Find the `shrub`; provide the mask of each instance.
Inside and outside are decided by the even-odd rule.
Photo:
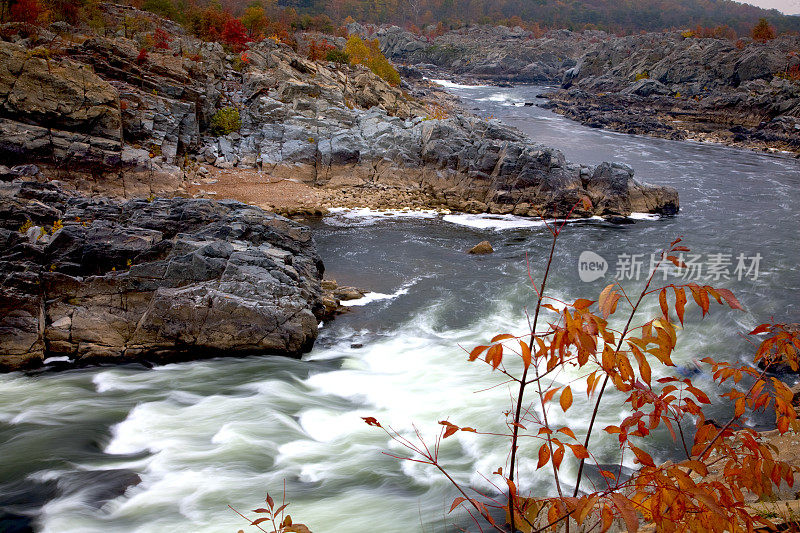
[[[153,41],[155,49],[165,50],[169,50],[169,45],[173,38],[164,30],[158,27],[154,32],[153,37]]]
[[[225,22],[221,37],[224,44],[237,53],[247,49],[247,44],[248,39],[247,35],[247,31],[240,19],[230,19]]]
[[[397,71],[379,49],[379,45],[377,39],[371,40],[365,43],[358,35],[353,35],[348,40],[346,45],[345,52],[349,55],[351,64],[355,65],[359,64],[367,66],[374,73],[392,85],[400,85],[400,77]]]
[[[241,127],[241,120],[239,110],[233,107],[225,107],[216,112],[212,117],[210,130],[213,136],[224,136],[239,130]]]
[[[545,293],[559,235],[567,220],[546,223],[552,236],[549,256],[538,284],[530,277],[537,300],[526,331],[521,334],[503,333],[468,352],[468,361],[486,364],[490,371],[499,373],[512,390],[511,408],[502,412],[507,429],[500,434],[443,420],[435,443],[425,443],[418,430],[415,437],[402,435],[370,416],[363,421],[382,430],[408,454],[390,455],[428,465],[445,475],[459,493],[449,510],[463,506],[481,529],[480,519],[499,532],[568,531],[608,531],[616,520],[630,533],[638,532],[640,520],[652,523],[657,531],[751,531],[767,522],[745,503],[746,494],[769,499],[775,486],[792,485],[799,468],[777,459],[770,444],[762,442],[744,413],[773,412],[778,434],[800,429],[790,387],[769,374],[784,365],[797,372],[800,347],[800,326],[788,324],[761,324],[749,335],[765,335],[751,361],[728,363],[705,358],[710,383],[729,390],[722,395],[731,405],[732,417],[721,425],[705,418],[702,407],[712,402],[671,360],[690,296],[705,317],[714,301],[738,311],[744,309],[729,290],[695,284],[656,286],[657,274],[668,262],[682,270],[681,253],[690,251],[677,239],[666,246],[640,294],[627,292],[618,282],[606,286],[595,300],[562,301]],[[493,473],[498,482],[489,481],[504,495],[494,498],[460,485],[447,471],[439,454],[441,441],[461,431],[509,441],[508,463]],[[686,457],[658,465],[644,448],[657,429],[668,434]],[[519,473],[551,467],[557,496],[522,493]],[[588,412],[570,415],[588,419],[588,428],[578,433],[569,427],[567,411],[573,406],[573,388],[586,392],[589,404]],[[596,416],[601,408],[617,410],[624,408],[619,425],[595,428]],[[639,468],[624,478],[603,463],[622,465],[624,460],[632,460]],[[597,443],[600,430],[614,440],[615,458],[607,460],[608,445]],[[599,474],[602,482],[583,483],[588,462]],[[651,317],[640,317],[647,299],[659,300]],[[626,399],[611,406],[605,391],[617,389]],[[623,307],[623,316],[610,320]],[[505,513],[505,524],[497,520]]]
[[[326,55],[326,60],[328,61],[345,64],[349,64],[350,58],[348,54],[344,51],[335,47],[334,49],[328,51]]]
[[[325,41],[317,42],[316,40],[312,39],[309,44],[308,58],[312,61],[319,61],[327,57],[328,52],[335,49],[335,47],[329,43]]]

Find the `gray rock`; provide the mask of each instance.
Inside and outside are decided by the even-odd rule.
[[[121,204],[101,198],[92,199],[67,193],[53,185],[15,182],[0,185],[0,211],[18,211],[29,220],[41,218],[41,205],[50,204],[53,217],[63,218],[65,227],[48,239],[22,239],[14,230],[0,229],[0,277],[5,288],[0,298],[0,369],[9,370],[39,366],[48,357],[67,356],[78,364],[148,360],[159,362],[209,356],[271,353],[296,356],[311,348],[317,333],[317,318],[323,311],[320,283],[323,267],[308,229],[286,219],[238,202],[177,199],[134,200]]]

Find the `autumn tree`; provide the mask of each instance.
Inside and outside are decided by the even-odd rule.
[[[31,24],[36,24],[40,22],[46,10],[39,0],[17,0],[16,4],[13,4],[10,10],[10,21],[21,22]]]
[[[243,25],[247,30],[249,38],[255,40],[264,35],[267,29],[269,23],[264,8],[259,6],[252,6],[247,8],[241,18],[241,21]]]
[[[246,49],[248,40],[247,35],[247,30],[240,19],[230,18],[225,22],[221,36],[223,43],[237,53],[238,53]]]
[[[751,32],[751,37],[755,40],[763,42],[774,39],[776,36],[775,30],[769,23],[765,18],[761,18],[757,24],[753,28]]]

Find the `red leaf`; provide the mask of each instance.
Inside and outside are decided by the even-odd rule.
[[[456,497],[452,504],[449,512],[451,512],[459,505],[467,499],[463,497]]]
[[[452,435],[459,430],[459,427],[447,421],[441,421],[438,423],[446,427],[443,437],[443,438],[447,438]]]
[[[373,417],[362,417],[362,418],[367,424],[368,425],[378,427],[382,427],[380,423]],[[271,499],[268,494],[268,504]],[[272,504],[270,504],[270,507],[272,507]]]

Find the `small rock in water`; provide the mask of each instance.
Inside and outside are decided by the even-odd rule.
[[[470,254],[477,254],[481,255],[486,254],[490,254],[494,252],[493,248],[489,242],[490,241],[482,241],[476,245],[467,252]]]

